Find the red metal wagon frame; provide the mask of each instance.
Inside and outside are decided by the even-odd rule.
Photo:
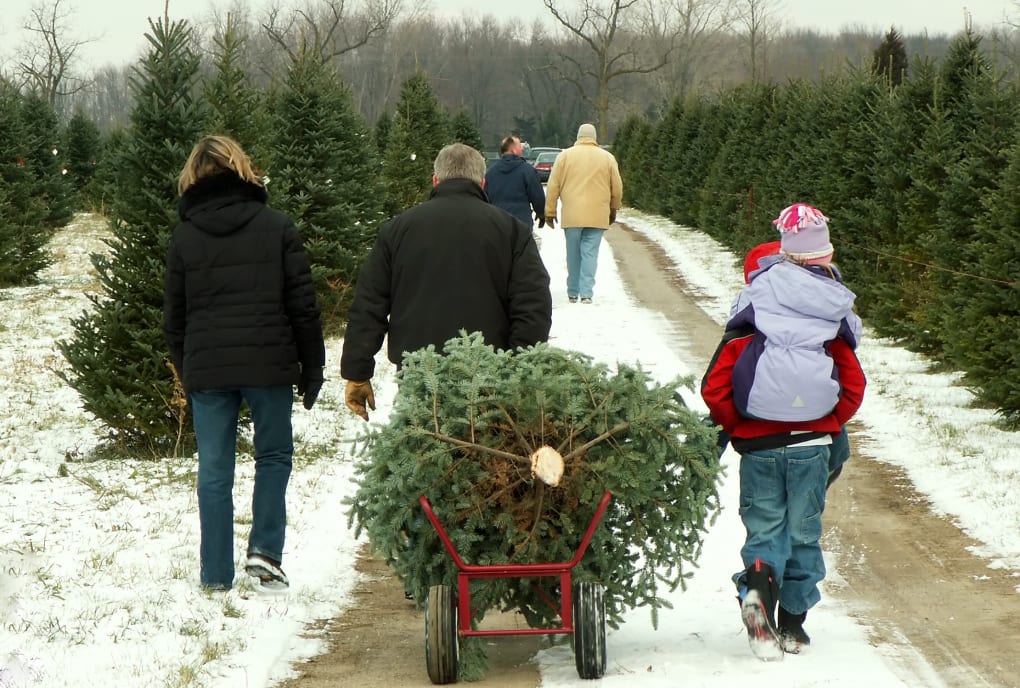
[[[574,634],[572,569],[578,564],[586,551],[612,496],[610,491],[605,491],[594,515],[573,558],[566,562],[551,563],[474,565],[465,563],[456,550],[451,540],[434,513],[427,497],[422,495],[419,500],[425,514],[437,532],[444,546],[458,568],[457,598],[458,612],[458,633],[463,636]],[[470,601],[470,581],[477,579],[523,578],[539,578],[544,577],[560,577],[561,602],[558,608],[554,601],[532,581],[536,591],[549,607],[560,614],[561,625],[557,627],[513,629],[471,629],[472,612]]]

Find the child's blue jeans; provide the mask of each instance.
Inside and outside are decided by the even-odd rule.
[[[745,569],[757,558],[770,565],[780,585],[780,602],[785,609],[794,614],[805,612],[821,599],[817,584],[825,577],[825,568],[819,540],[822,534],[822,513],[824,509],[830,449],[829,444],[750,451],[740,457],[740,515],[747,533],[741,556]],[[738,583],[744,572],[734,575],[734,581]]]

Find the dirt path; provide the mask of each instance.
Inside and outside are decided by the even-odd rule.
[[[874,631],[874,644],[908,642],[922,652],[950,688],[981,686],[1004,688],[1020,686],[1020,624],[1020,601],[1013,572],[991,569],[966,549],[974,544],[951,523],[935,516],[901,471],[858,452],[867,450],[866,438],[853,431],[854,453],[848,468],[831,490],[826,515],[825,547],[839,554],[840,573],[847,587],[828,591],[844,599]],[[333,650],[297,668],[302,676],[283,685],[287,688],[319,688],[345,686],[365,688],[430,686],[424,664],[424,621],[385,567],[363,553],[358,568],[366,574],[350,608],[340,617],[325,623]],[[641,235],[619,227],[607,233],[622,278],[639,302],[664,314],[674,326],[669,341],[699,368],[706,365],[722,332],[688,295],[683,280],[662,268],[670,263],[662,249]],[[541,681],[536,668],[529,660],[544,639],[493,638],[488,679],[472,685],[482,687],[531,688]],[[506,626],[517,622],[510,614],[498,620]]]

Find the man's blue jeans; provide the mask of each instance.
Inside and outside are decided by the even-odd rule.
[[[770,565],[780,586],[780,602],[787,611],[796,614],[807,611],[821,599],[817,585],[825,577],[825,568],[819,540],[822,534],[822,513],[824,509],[830,449],[829,445],[753,450],[742,455],[740,463],[740,514],[748,536],[740,552],[745,569],[757,558]],[[733,576],[739,587],[744,570]]]
[[[592,298],[600,246],[605,229],[586,227],[569,227],[564,229],[566,241],[567,274],[567,293],[569,297]]]
[[[191,392],[190,399],[199,454],[198,483],[197,489],[201,532],[201,584],[206,587],[231,588],[234,579],[233,489],[238,418],[242,400],[247,402],[251,412],[254,431],[255,474],[252,501],[252,521],[247,552],[263,554],[278,562],[282,561],[286,521],[286,491],[292,466],[293,440],[291,421],[293,390],[291,386],[206,390]]]

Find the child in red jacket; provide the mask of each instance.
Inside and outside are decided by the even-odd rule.
[[[726,334],[703,379],[702,394],[714,422],[721,426],[740,455],[740,513],[747,535],[741,554],[745,568],[734,575],[752,650],[762,659],[781,659],[785,651],[796,652],[811,641],[802,627],[808,610],[821,599],[817,585],[826,575],[819,541],[832,442],[861,404],[866,381],[854,350],[861,336],[861,322],[852,309],[855,295],[843,285],[831,263],[833,252],[825,216],[809,205],[796,204],[785,209],[775,223],[781,234],[781,253],[774,259],[759,260],[759,268],[738,298]]]

